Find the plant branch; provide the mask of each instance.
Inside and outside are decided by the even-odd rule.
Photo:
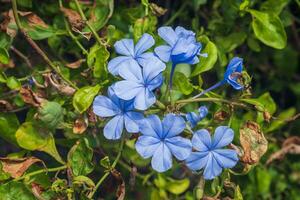
[[[27,58],[29,57],[27,57],[21,52],[13,46],[11,46],[10,49],[17,55],[25,61],[25,62],[28,66],[28,67],[32,69],[32,65],[29,59]]]
[[[63,75],[57,67],[48,57],[44,51],[33,41],[25,30],[24,28],[23,30],[18,14],[17,5],[16,0],[12,0],[12,4],[14,17],[18,28],[28,42],[37,52],[52,69],[67,83],[76,89],[78,89],[78,87]]]

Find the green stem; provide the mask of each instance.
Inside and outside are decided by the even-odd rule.
[[[76,7],[81,17],[85,22],[88,27],[94,36],[96,40],[100,45],[104,45],[104,44],[99,36],[95,30],[91,25],[87,19],[81,8],[80,4],[79,4],[78,0],[74,0]]]
[[[120,158],[124,147],[125,139],[124,137],[123,137],[121,142],[117,157],[116,158],[111,166],[111,170],[108,171],[104,173],[104,174],[97,183],[95,187],[94,187],[92,192],[87,196],[90,198],[92,198],[96,192],[97,190],[104,181],[108,176],[110,173],[112,169],[114,169],[118,162]]]
[[[155,103],[158,107],[159,108],[161,109],[164,110],[166,109],[166,107],[161,101],[157,100],[156,101]]]
[[[14,179],[14,181],[17,181],[25,179],[25,178],[33,176],[39,174],[43,173],[54,172],[66,169],[68,167],[65,165],[62,166],[54,168],[51,168],[47,169],[47,168],[35,171],[24,175],[18,178]]]
[[[24,36],[29,43],[38,53],[51,68],[67,83],[76,89],[80,89],[79,88],[62,74],[57,66],[53,63],[42,49],[32,40],[28,34],[22,27],[18,14],[18,12],[16,0],[12,0],[12,4],[13,12],[17,27]]]

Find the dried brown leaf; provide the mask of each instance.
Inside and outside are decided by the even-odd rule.
[[[8,64],[6,64],[0,63],[0,69],[3,68],[1,69],[14,68],[15,66],[15,64],[13,60],[11,59],[10,59]]]
[[[2,112],[6,112],[12,110],[13,110],[13,105],[7,101],[5,100],[0,100],[0,111]]]
[[[50,73],[46,73],[48,74],[44,74],[44,78],[45,77],[47,82],[51,85],[59,91],[57,92],[59,92],[66,95],[71,96],[75,93],[76,90],[73,88],[69,86],[58,82],[58,80]]]
[[[33,27],[36,26],[40,26],[46,28],[48,28],[48,26],[40,17],[35,14],[31,12],[23,12],[19,11],[18,13],[22,16],[26,18],[27,21],[29,26]]]
[[[80,118],[78,119],[76,119],[76,120],[73,127],[73,133],[77,134],[81,134],[86,130],[88,125],[87,124],[84,119]]]
[[[12,36],[12,38],[16,36],[17,32],[17,30],[12,28],[10,28],[16,26],[16,24],[12,10],[8,10],[10,11],[4,12],[3,11],[2,15],[4,19],[0,25],[0,30],[2,30],[2,31],[7,33],[11,38]]]
[[[82,27],[83,29],[85,24],[81,17],[79,13],[71,9],[65,8],[61,8],[60,10],[62,11],[67,18],[73,29],[74,28],[75,28],[79,30],[82,30]]]
[[[76,61],[71,63],[66,64],[66,67],[70,68],[75,69],[79,68],[84,61],[85,63],[85,59],[80,59]]]
[[[37,162],[42,162],[41,160],[35,157],[16,158],[1,157],[0,159],[0,163],[1,161],[3,167],[2,168],[3,171],[10,174],[12,178],[17,178],[23,175],[26,170],[33,164]]]
[[[268,144],[268,143],[265,137],[258,124],[254,122],[250,121],[247,121],[240,130],[240,142],[244,152],[243,156],[241,157],[241,161],[248,164],[253,164],[257,163],[267,150]]]
[[[161,16],[165,14],[167,11],[167,9],[165,9],[153,3],[150,3],[150,8],[153,14],[157,16]]]
[[[111,173],[115,179],[116,179],[118,183],[118,187],[116,192],[117,200],[123,200],[125,197],[125,192],[126,194],[125,187],[125,183],[123,178],[120,172],[119,172],[115,169],[114,168],[111,172]]]
[[[42,197],[42,194],[44,190],[41,186],[41,185],[34,182],[31,183],[31,188],[32,192],[37,199],[40,200],[44,200],[44,197]]]
[[[33,106],[38,107],[44,102],[46,101],[46,100],[42,94],[38,92],[36,93],[31,90],[28,86],[23,86],[20,90],[19,92],[24,102]]]
[[[218,121],[222,121],[226,120],[229,116],[230,115],[226,112],[222,110],[217,112],[214,114],[214,119]]]

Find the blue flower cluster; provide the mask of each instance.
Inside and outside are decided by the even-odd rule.
[[[197,42],[194,32],[187,30],[182,27],[178,27],[174,30],[170,27],[162,27],[158,29],[158,34],[167,44],[156,47],[153,52],[147,51],[154,46],[155,42],[152,36],[145,32],[135,45],[133,39],[123,39],[116,42],[114,46],[116,53],[120,55],[113,59],[108,64],[108,71],[113,75],[123,79],[116,82],[108,88],[107,96],[100,95],[96,97],[93,103],[93,110],[95,114],[101,117],[110,119],[106,124],[103,131],[105,138],[115,140],[120,139],[124,129],[129,133],[140,133],[135,145],[137,151],[144,159],[151,158],[151,164],[153,169],[159,172],[164,172],[172,167],[173,156],[178,160],[183,162],[193,171],[204,169],[204,179],[212,179],[220,174],[223,168],[233,168],[239,160],[235,150],[227,149],[222,149],[232,142],[234,135],[233,130],[225,126],[220,126],[216,128],[213,140],[207,130],[203,129],[193,132],[190,128],[195,128],[198,124],[208,114],[208,110],[204,105],[199,108],[197,113],[193,112],[185,114],[186,122],[182,116],[172,113],[166,114],[162,120],[156,115],[144,116],[143,112],[152,106],[156,101],[155,90],[159,88],[164,82],[163,72],[166,68],[166,63],[171,61],[172,65],[169,85],[171,89],[172,83],[172,79],[176,65],[180,63],[195,64],[199,62],[198,56],[208,56],[200,53],[202,47],[201,43]],[[200,96],[209,91],[225,83],[228,83],[238,90],[244,88],[238,83],[238,78],[242,70],[242,59],[236,57],[232,59],[228,66],[222,81],[201,93],[196,96]],[[180,135],[187,127],[189,123],[189,129],[193,135],[191,140]]]

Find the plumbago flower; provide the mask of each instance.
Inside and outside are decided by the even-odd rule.
[[[192,129],[193,128],[197,125],[197,123],[200,121],[204,118],[205,118],[208,113],[208,110],[206,106],[201,106],[198,110],[199,114],[197,114],[194,112],[190,112],[186,114],[186,118],[189,123]]]
[[[128,133],[135,133],[139,132],[139,128],[138,123],[144,118],[142,114],[138,112],[134,111],[133,100],[127,101],[121,99],[116,96],[114,91],[113,91],[112,87],[108,87],[108,97],[100,95],[96,97],[93,103],[93,112],[97,115],[101,117],[113,117],[105,126],[103,131],[105,138],[115,140],[120,138],[123,131],[124,125]]]
[[[119,70],[121,67],[120,63],[121,64],[128,61],[133,62],[133,61],[138,63],[142,65],[146,63],[149,58],[155,57],[153,53],[151,52],[145,52],[153,46],[155,42],[152,36],[145,32],[134,47],[134,43],[132,39],[123,39],[115,43],[114,46],[117,53],[122,55],[115,58],[109,61],[108,66],[108,70],[111,74],[115,75],[119,75]]]
[[[195,96],[192,98],[196,98],[214,89],[227,83],[231,85],[234,89],[239,90],[243,89],[243,87],[238,81],[238,79],[241,75],[241,73],[243,69],[243,59],[238,57],[234,57],[229,63],[225,72],[223,80],[219,82]]]
[[[161,72],[166,68],[165,64],[156,58],[149,58],[145,64],[141,67],[135,62],[131,60],[128,62],[120,64],[125,66],[120,68],[119,73],[120,76],[125,79],[116,83],[113,88],[115,92],[118,97],[125,100],[129,100],[133,99],[134,108],[141,110],[145,110],[155,103],[156,99],[155,95],[154,95],[153,91],[160,86],[163,82],[163,77]]]
[[[232,168],[237,164],[238,160],[237,151],[230,149],[221,149],[232,142],[234,135],[233,130],[226,126],[219,126],[215,131],[213,139],[212,140],[209,133],[206,129],[202,129],[195,132],[192,141],[193,148],[197,150],[196,152],[192,152],[190,156],[185,160],[186,164],[190,169],[195,171],[197,170],[204,169],[203,176],[204,174],[204,178],[210,180],[221,174],[223,168]]]
[[[184,160],[190,155],[192,147],[191,141],[182,137],[178,136],[185,128],[185,122],[183,118],[174,114],[167,114],[163,120],[164,121],[160,121],[159,117],[155,115],[151,115],[140,123],[140,132],[143,134],[138,139],[135,145],[137,152],[144,158],[148,158],[152,157],[151,164],[153,169],[159,172],[164,172],[172,167],[172,154],[179,160]]]
[[[172,78],[174,74],[175,66],[180,63],[195,64],[199,62],[199,58],[197,56],[201,55],[200,52],[202,47],[201,43],[197,42],[195,37],[195,33],[191,31],[187,30],[180,26],[176,27],[175,32],[171,27],[165,26],[167,27],[162,27],[158,29],[158,34],[168,45],[162,45],[155,48],[155,53],[162,61],[167,62],[172,61],[172,66],[170,78],[170,87],[172,84]]]

